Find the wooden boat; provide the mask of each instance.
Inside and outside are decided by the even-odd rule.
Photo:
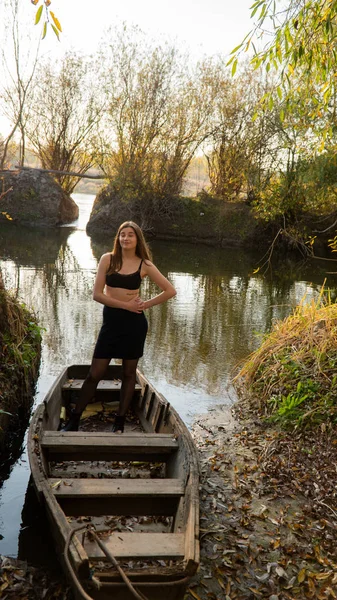
[[[62,372],[34,414],[29,428],[28,451],[33,483],[39,499],[46,509],[56,548],[77,598],[93,598],[99,600],[132,600],[136,598],[175,600],[183,598],[185,590],[199,563],[199,474],[197,453],[189,432],[174,408],[154,388],[138,370],[137,383],[130,413],[123,434],[112,433],[112,410],[117,408],[120,387],[121,366],[112,364],[97,389],[94,406],[99,413],[82,420],[78,432],[58,432],[61,412],[74,401],[90,367],[83,365],[72,365]]]

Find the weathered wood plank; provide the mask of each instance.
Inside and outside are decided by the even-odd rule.
[[[184,494],[184,483],[177,479],[77,479],[66,478],[62,479],[54,478],[49,478],[48,482],[54,494],[58,498],[76,498],[85,496],[96,498],[108,496],[127,496],[131,497],[152,496],[156,497],[165,496],[180,496]]]
[[[42,439],[41,447],[49,460],[57,461],[76,460],[119,460],[160,461],[166,461],[171,454],[177,451],[179,444],[175,437],[170,434],[133,434],[125,433],[121,435],[109,433],[83,432],[63,432],[45,431]]]
[[[145,559],[149,558],[158,559],[180,559],[184,558],[184,534],[148,533],[114,532],[109,537],[105,537],[103,541],[107,548],[116,558]],[[101,560],[104,555],[102,551],[96,543],[85,540],[84,547],[91,561]]]
[[[174,516],[179,499],[184,493],[183,483],[178,480],[153,479],[106,479],[100,480],[90,479],[64,479],[50,478],[48,482],[53,493],[67,516],[77,516],[84,515],[91,516],[114,515],[153,516],[157,515],[166,516]]]

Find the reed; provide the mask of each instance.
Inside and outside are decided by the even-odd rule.
[[[275,322],[272,330],[264,339],[260,347],[250,355],[234,380],[234,384],[241,391],[248,392],[248,398],[251,408],[255,409],[262,415],[287,427],[314,427],[323,423],[323,427],[337,422],[337,304],[332,302],[329,291],[325,291],[323,286],[317,301],[306,302],[304,297],[291,315],[282,321]]]

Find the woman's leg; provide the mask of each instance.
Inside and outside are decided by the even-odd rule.
[[[93,358],[90,370],[82,386],[76,406],[75,412],[81,414],[94,396],[98,384],[104,376],[106,372],[109,365],[111,358],[103,359]]]
[[[134,394],[136,379],[136,371],[138,359],[123,359],[122,368],[122,381],[119,408],[112,431],[115,432],[124,432],[124,427],[125,416]]]
[[[120,401],[118,413],[121,416],[125,416],[130,404],[134,394],[136,381],[136,372],[138,361],[140,359],[123,359],[122,368],[122,383],[121,388]]]
[[[93,398],[98,384],[105,374],[111,359],[101,359],[93,358],[90,370],[82,386],[77,403],[73,409],[72,409],[70,418],[65,425],[61,427],[61,431],[77,431],[79,426],[80,417],[87,405]]]

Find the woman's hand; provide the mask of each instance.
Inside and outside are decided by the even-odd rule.
[[[126,303],[126,309],[130,311],[131,312],[140,313],[143,311],[144,307],[144,301],[138,296],[131,300]]]

